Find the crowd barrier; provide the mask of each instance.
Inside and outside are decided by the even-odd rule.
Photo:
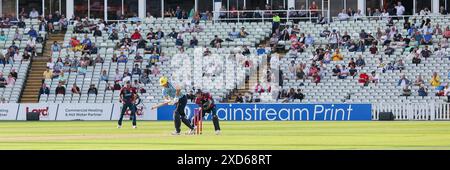
[[[392,112],[395,120],[450,120],[450,103],[377,103],[372,105],[373,109],[372,114],[372,120],[378,120],[379,116],[379,113],[384,112]]]
[[[259,103],[257,104],[217,104],[217,114],[220,120],[235,121],[363,121],[378,120],[380,112],[392,112],[394,116],[395,120],[450,120],[450,104],[446,103],[386,103],[364,104],[265,104]],[[38,103],[34,104],[12,103],[7,104],[0,104],[0,120],[26,120],[26,114],[29,112],[38,112],[40,115],[40,120],[118,120],[123,105],[119,103],[63,103],[59,104],[53,103]],[[165,106],[155,110],[150,110],[151,104],[147,104],[138,106],[137,113],[138,120],[173,120],[173,116],[174,106]],[[188,104],[184,112],[188,118],[192,117],[197,106],[194,104]],[[125,119],[129,118],[130,113],[127,109]],[[210,120],[212,116],[208,113],[205,120]]]

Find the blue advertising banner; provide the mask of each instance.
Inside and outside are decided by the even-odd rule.
[[[371,120],[371,104],[217,104],[217,114],[220,120],[255,121],[261,120],[276,121],[326,121],[360,121],[364,120],[368,121]],[[173,112],[176,106],[165,106],[158,109],[157,114],[157,120],[173,120]],[[196,104],[188,104],[185,110],[187,117],[192,118],[194,114],[194,109],[198,107]],[[211,120],[211,115],[207,113],[206,120]]]

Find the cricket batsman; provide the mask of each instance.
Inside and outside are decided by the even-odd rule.
[[[216,106],[214,102],[214,100],[210,94],[211,93],[203,92],[200,89],[198,92],[197,90],[195,102],[201,109],[201,118],[203,119],[207,112],[208,113],[212,115],[212,119],[216,135],[220,135],[220,131],[219,120],[217,115],[217,111]],[[194,122],[195,118],[194,116],[192,123],[193,121],[193,124],[197,124],[197,122]]]
[[[118,123],[118,128],[120,128],[122,127],[122,123],[123,117],[127,109],[129,109],[131,113],[130,115],[130,119],[132,119],[132,122],[133,128],[137,128],[136,125],[136,104],[137,94],[135,88],[132,87],[130,81],[127,81],[125,87],[123,87],[120,91],[120,99],[123,105],[121,110],[121,114]]]
[[[176,88],[169,82],[167,77],[161,77],[160,80],[160,84],[163,88],[162,93],[164,101],[164,102],[154,106],[152,106],[151,110],[167,105],[175,105],[176,107],[173,114],[174,118],[175,131],[171,134],[174,135],[180,135],[181,133],[181,122],[182,122],[190,129],[188,133],[189,134],[194,134],[194,128],[186,117],[185,111],[184,111],[187,104],[187,96],[181,93],[181,88],[177,85]]]

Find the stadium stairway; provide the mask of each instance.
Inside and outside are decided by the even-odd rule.
[[[47,64],[48,60],[49,61],[51,54],[51,46],[54,41],[56,41],[61,44],[64,40],[65,33],[60,33],[58,34],[50,34],[47,40],[46,41],[44,48],[43,53],[32,59],[30,68],[29,68],[24,88],[21,95],[20,102],[21,103],[38,103],[39,90],[42,82],[43,77],[42,73],[46,70]]]
[[[252,75],[250,75],[249,80],[250,81],[246,81],[245,84],[240,87],[239,87],[230,94],[228,99],[227,102],[230,103],[235,103],[236,99],[238,94],[240,94],[244,97],[246,93],[255,91],[253,89],[257,82],[260,81],[260,75],[264,73],[263,71],[267,69],[270,65],[271,64],[264,61],[262,63]],[[255,46],[257,47],[264,44],[267,45],[269,45],[270,38],[269,37],[265,37],[267,38],[265,39]],[[271,55],[267,56],[270,57],[270,56]]]
[[[267,65],[266,64],[262,64],[262,65],[258,67],[256,71],[251,74],[248,81],[244,82],[246,83],[236,89],[232,94],[229,100],[227,101],[230,103],[235,103],[236,99],[238,94],[242,94],[242,96],[245,96],[245,94],[254,90],[255,89],[253,89],[257,82],[260,81],[260,73],[262,73],[261,71],[266,69]]]

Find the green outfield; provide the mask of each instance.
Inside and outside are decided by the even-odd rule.
[[[173,129],[173,123],[168,121],[159,122],[155,121],[138,121],[138,129],[132,129],[129,121],[125,122],[122,129],[116,129],[116,122],[110,121],[98,121],[94,122],[84,121],[50,122],[0,122],[0,149],[140,149],[227,149],[287,149],[450,149],[450,122],[427,121],[423,122],[402,121],[392,122],[280,122],[261,121],[257,122],[239,121],[232,122],[221,121],[222,135],[218,136],[214,135],[211,121],[204,121],[204,134],[197,136],[180,135],[182,136],[171,136],[170,133]]]

